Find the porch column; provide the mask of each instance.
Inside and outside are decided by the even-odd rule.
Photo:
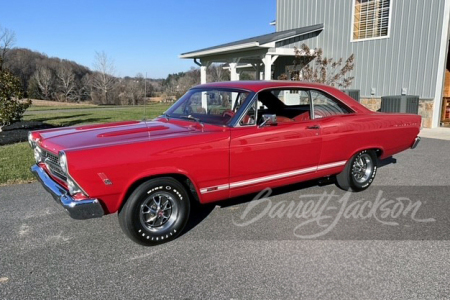
[[[262,60],[264,64],[264,80],[271,80],[271,74],[272,58],[270,54],[266,54],[264,58]]]
[[[230,79],[231,81],[235,81],[239,80],[239,79],[236,69],[237,63],[229,63],[230,71]]]
[[[264,64],[264,80],[271,80],[272,78],[271,67],[272,65],[278,57],[278,55],[275,55],[273,56],[269,54],[266,54],[264,58],[262,60]]]
[[[261,74],[260,76],[261,71],[261,67],[260,63],[256,63],[258,64],[255,64],[255,72],[256,72],[255,76],[255,80],[261,80]]]
[[[205,84],[206,82],[206,72],[207,66],[202,66],[200,67],[201,75],[201,84]]]

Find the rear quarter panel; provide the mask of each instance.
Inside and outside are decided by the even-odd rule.
[[[376,113],[360,114],[356,113],[346,115],[336,116],[325,118],[320,121],[323,144],[320,164],[330,163],[335,161],[348,160],[355,154],[360,151],[367,149],[381,149],[381,159],[391,156],[399,152],[410,148],[420,131],[421,118],[419,115],[401,114],[388,114]]]

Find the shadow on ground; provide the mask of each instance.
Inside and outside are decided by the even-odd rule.
[[[256,198],[259,193],[254,193],[233,198],[209,204],[200,204],[196,202],[192,202],[190,218],[186,226],[181,235],[185,234],[194,228],[207,218],[209,214],[213,211],[216,205],[222,208],[230,207],[250,202]],[[276,188],[271,190],[270,196],[275,196],[289,193],[317,186],[327,186],[336,184],[335,175],[330,177],[307,181]],[[380,168],[397,162],[395,158],[391,157],[378,161],[378,167]]]

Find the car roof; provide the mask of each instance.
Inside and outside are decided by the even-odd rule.
[[[193,87],[194,89],[201,88],[219,88],[242,89],[258,93],[263,90],[273,88],[289,88],[293,87],[302,88],[315,89],[323,91],[337,98],[358,113],[371,113],[371,111],[337,88],[322,84],[309,82],[297,81],[289,81],[274,80],[270,81],[236,81],[216,82],[203,84]]]

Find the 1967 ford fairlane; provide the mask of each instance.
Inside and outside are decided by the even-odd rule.
[[[36,163],[31,170],[49,193],[74,219],[87,219],[118,212],[119,222],[124,232],[133,240],[144,245],[155,245],[175,239],[182,231],[188,220],[193,202],[208,203],[259,191],[267,187],[275,187],[323,177],[336,176],[337,185],[346,190],[363,191],[373,182],[377,169],[377,161],[417,145],[421,122],[421,116],[405,114],[385,114],[372,112],[342,92],[332,87],[309,83],[276,81],[266,82],[262,81],[248,82],[240,81],[205,84],[192,88],[162,115],[152,121],[135,121],[61,128],[30,132],[29,142],[34,151]]]

